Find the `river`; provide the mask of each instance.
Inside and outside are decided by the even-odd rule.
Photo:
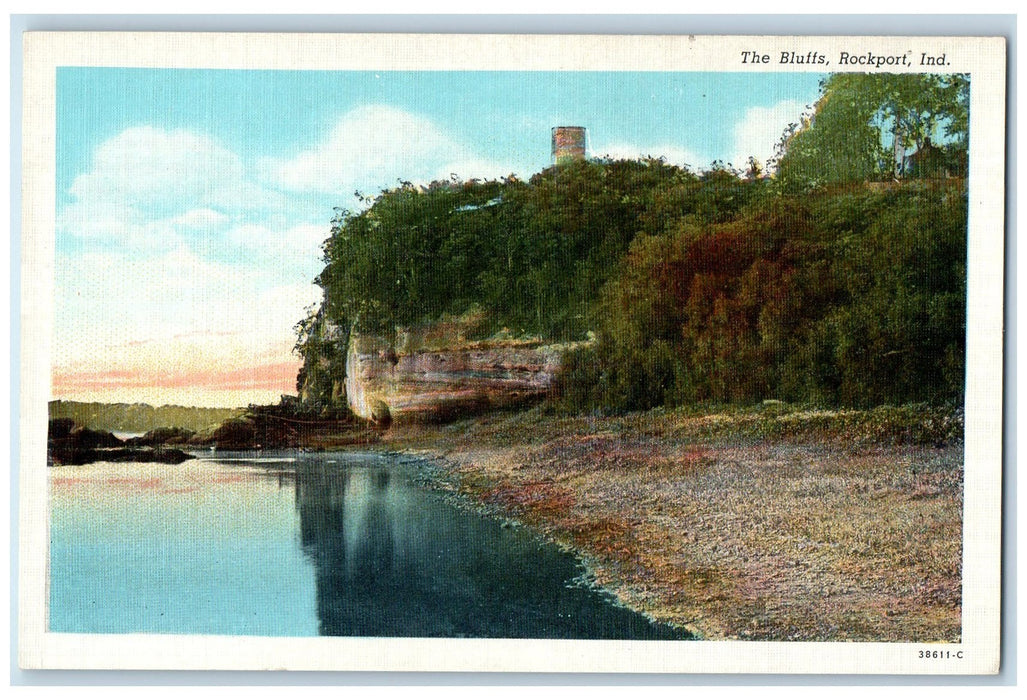
[[[584,567],[574,557],[521,528],[504,527],[499,521],[462,508],[420,484],[415,466],[381,454],[283,452],[274,454],[217,454],[177,465],[100,463],[50,468],[50,518],[49,629],[54,632],[207,634],[278,636],[364,636],[599,639],[681,639],[686,635],[614,604],[608,596],[583,584]]]

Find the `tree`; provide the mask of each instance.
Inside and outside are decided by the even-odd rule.
[[[325,247],[326,266],[317,281],[325,290],[325,303],[298,325],[297,350],[304,359],[301,392],[329,407],[338,400],[350,331],[393,336],[399,328],[424,326],[446,318],[474,319],[465,339],[531,335],[550,341],[597,339],[570,357],[556,385],[556,399],[571,410],[634,410],[709,401],[757,401],[770,398],[830,405],[871,405],[886,402],[958,400],[962,396],[965,322],[966,182],[959,179],[885,187],[848,186],[800,195],[760,177],[743,178],[723,165],[697,175],[655,160],[641,161],[580,161],[537,174],[529,180],[441,182],[425,187],[403,186],[380,194],[362,213],[340,211]],[[965,142],[965,113],[959,79],[916,76],[844,76],[827,82],[815,118],[793,132],[778,177],[804,178],[802,185],[889,176],[885,133],[901,133],[920,149],[939,136],[948,148]]]
[[[952,160],[957,161],[966,149],[968,132],[969,79],[964,75],[874,74],[834,74],[822,82],[822,94],[811,115],[787,131],[779,147],[778,177],[783,184],[807,187],[846,182],[881,179],[903,174],[906,156],[932,143],[942,145],[950,151]]]

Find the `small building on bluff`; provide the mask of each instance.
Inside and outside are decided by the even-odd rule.
[[[579,160],[585,160],[587,151],[587,131],[585,127],[575,126],[557,126],[552,128],[552,156],[554,164],[560,165]]]

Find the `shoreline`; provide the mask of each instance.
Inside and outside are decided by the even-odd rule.
[[[658,622],[685,629],[704,640],[887,641],[922,642],[959,641],[961,624],[962,442],[917,444],[886,437],[893,426],[881,426],[853,442],[851,434],[871,412],[805,412],[784,435],[766,437],[767,417],[751,413],[699,414],[660,411],[615,418],[540,418],[537,410],[485,416],[445,426],[393,426],[378,446],[423,463],[424,484],[490,516],[516,522],[577,555],[586,567],[590,583],[612,594],[618,602]]]
[[[523,528],[546,544],[555,546],[562,551],[575,557],[584,570],[574,581],[574,585],[588,588],[609,597],[611,603],[640,615],[653,624],[667,626],[689,635],[688,641],[698,641],[702,639],[694,628],[654,617],[650,612],[628,603],[620,596],[615,588],[599,582],[596,575],[597,566],[601,564],[590,553],[561,538],[555,533],[537,523],[528,523],[520,516],[492,503],[486,502],[459,485],[453,477],[454,473],[466,467],[456,458],[429,451],[401,448],[374,451],[397,461],[403,467],[415,466],[417,470],[416,480],[418,485],[435,493],[452,506],[496,521],[504,528]]]
[[[961,634],[963,453],[961,413],[919,406],[841,411],[805,410],[770,402],[754,408],[656,410],[619,416],[558,416],[538,406],[517,412],[498,412],[443,425],[395,424],[373,443],[326,448],[390,455],[400,465],[415,466],[417,482],[459,505],[510,526],[520,526],[574,554],[585,565],[584,582],[611,595],[617,604],[705,640],[959,642]]]

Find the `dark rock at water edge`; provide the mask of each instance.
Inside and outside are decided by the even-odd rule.
[[[48,462],[52,464],[83,464],[97,460],[93,456],[98,449],[122,447],[124,443],[111,433],[92,430],[76,424],[68,417],[49,420],[48,431]]]
[[[72,419],[64,418],[50,420],[48,427],[48,442],[61,444],[78,449],[89,449],[105,447],[116,447],[121,446],[125,443],[109,432],[93,430],[76,424]]]
[[[252,420],[242,419],[230,419],[221,424],[211,435],[211,442],[219,449],[237,450],[242,449],[253,449],[263,445],[257,442],[257,430]]]
[[[48,441],[67,439],[70,437],[72,431],[75,427],[75,423],[73,419],[69,418],[56,418],[50,420],[48,426]]]
[[[195,458],[194,456],[178,449],[121,447],[120,448],[83,449],[71,451],[56,449],[50,449],[50,460],[52,464],[71,465],[81,465],[96,462],[144,462],[153,463],[176,464]]]
[[[375,442],[384,426],[368,424],[362,421],[354,421],[351,416],[324,415],[297,411],[290,406],[251,406],[248,415],[223,422],[215,431],[205,438],[203,444],[226,450],[239,450],[337,446]],[[188,444],[197,444],[195,436]]]
[[[141,448],[121,448],[96,450],[99,461],[122,462],[153,462],[169,464],[178,464],[194,458],[195,456],[178,449],[157,447],[153,449]]]
[[[50,420],[48,427],[48,463],[55,464],[81,465],[98,461],[123,462],[154,462],[176,464],[194,457],[180,450],[160,447],[144,448],[134,444],[128,445],[109,432],[96,431],[75,424],[69,417]]]
[[[166,428],[159,428],[149,431],[141,437],[129,438],[126,442],[129,446],[138,447],[153,447],[161,445],[174,445],[191,444],[191,442],[196,435],[195,431],[187,429],[174,427],[168,427]]]

